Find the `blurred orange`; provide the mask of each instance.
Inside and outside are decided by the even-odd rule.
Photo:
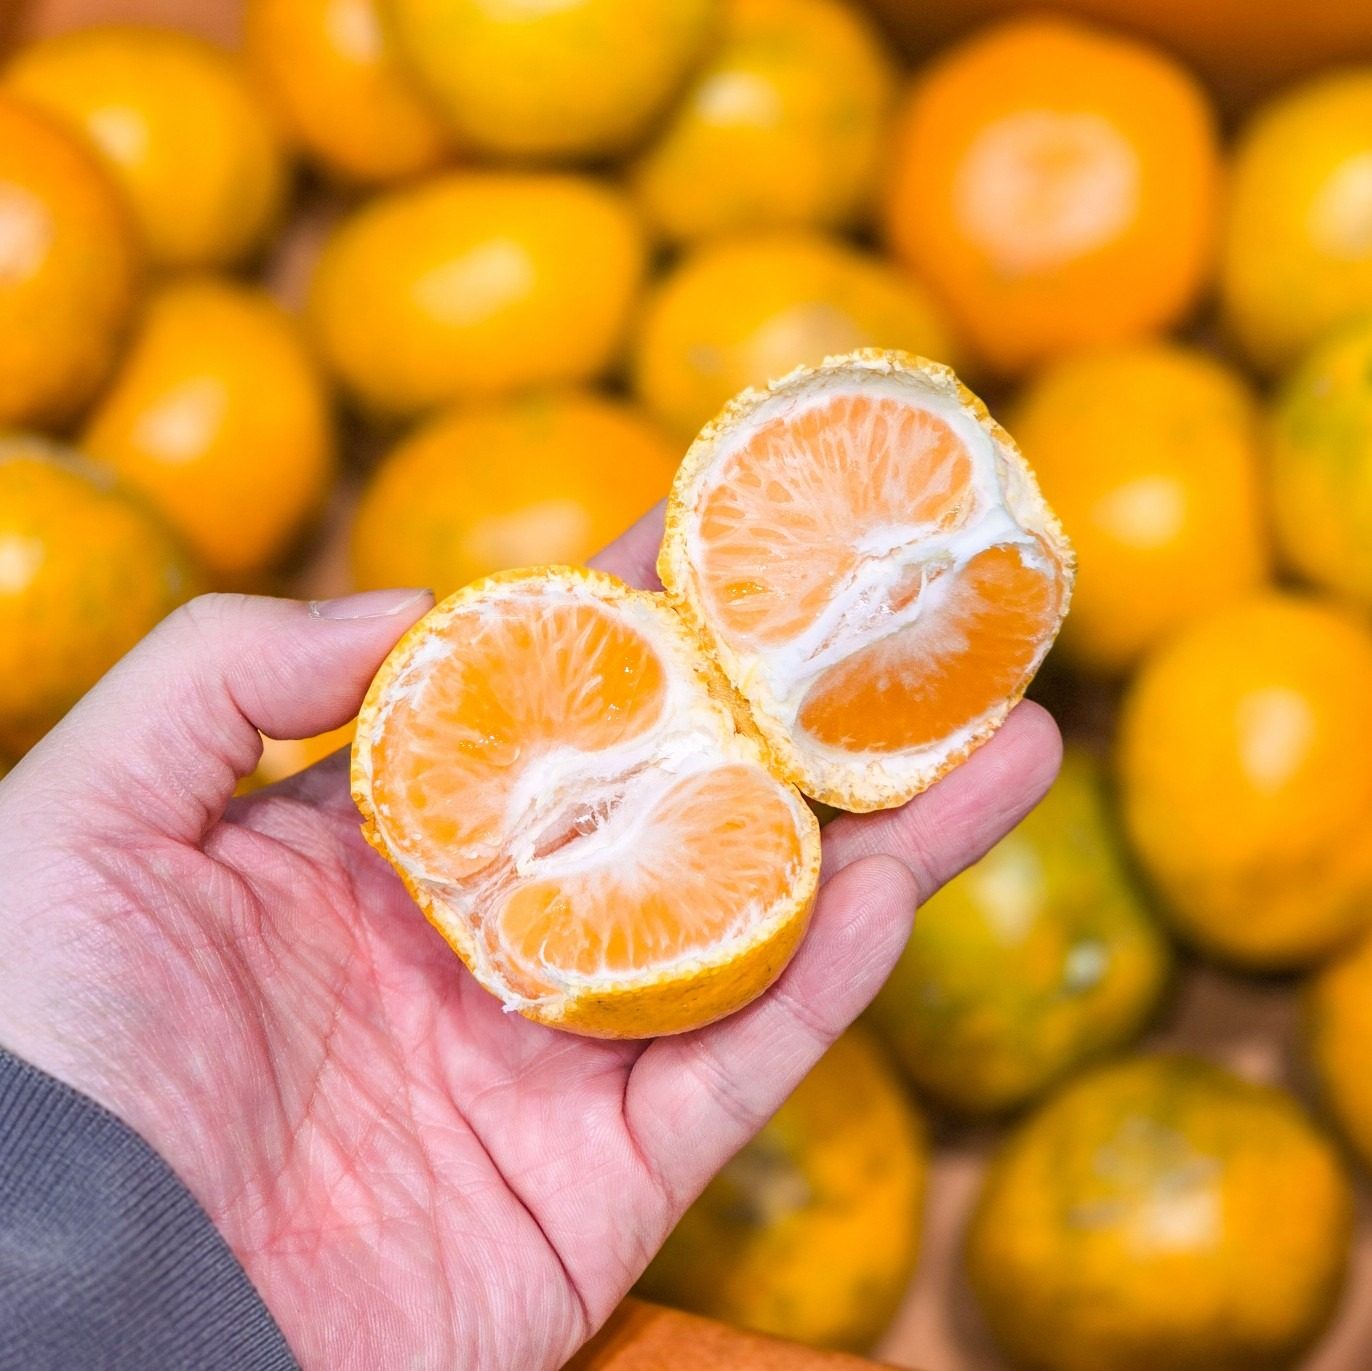
[[[155,515],[103,473],[80,462],[74,453],[32,436],[14,435],[0,440],[0,754],[19,755],[47,731],[106,670],[195,588],[195,574],[181,545]]]
[[[816,232],[762,232],[706,243],[691,251],[653,287],[645,304],[633,354],[633,385],[647,406],[676,431],[688,439],[740,390],[783,376],[795,367],[865,346],[892,346],[945,362],[956,361],[956,347],[941,309],[922,286],[887,263],[840,240]]]
[[[262,735],[262,753],[256,769],[238,785],[238,794],[247,794],[293,776],[343,748],[351,746],[357,721],[351,720],[341,726],[310,738],[294,740],[275,739]]]
[[[364,588],[404,585],[426,586],[443,595],[496,570],[542,563],[581,563],[667,494],[676,465],[676,449],[647,418],[621,402],[582,390],[532,394],[465,408],[436,418],[404,440],[381,462],[360,501],[351,541],[355,580]]]
[[[511,6],[507,0],[387,0],[396,38],[409,61],[464,142],[488,154],[549,160],[599,157],[624,151],[664,108],[716,29],[720,0],[572,0]]]
[[[261,291],[214,277],[191,277],[167,286],[153,298],[118,373],[87,422],[83,441],[88,453],[146,496],[181,533],[217,582],[249,585],[286,552],[305,522],[320,509],[334,477],[334,441],[328,395],[291,317]]]
[[[260,246],[283,206],[287,170],[273,124],[232,58],[203,41],[170,29],[110,25],[63,33],[20,50],[7,71],[7,87],[71,123],[89,136],[123,186],[138,217],[152,258],[160,265],[175,268],[236,265]]]
[[[1372,938],[1368,938],[1346,955],[1334,961],[1311,981],[1306,1000],[1306,1029],[1310,1055],[1326,1105],[1365,1165],[1372,1168],[1372,1017]]]
[[[875,30],[858,8],[833,0],[728,0],[723,39],[631,173],[639,200],[653,225],[668,237],[680,241],[731,230],[778,226],[846,226],[863,219],[870,208],[884,147],[895,72]]]
[[[1317,601],[1274,592],[1244,600],[1194,622],[1147,659],[1126,695],[1120,725],[1118,776],[1126,827],[1143,870],[1159,890],[1175,925],[1194,945],[1250,969],[1271,970],[1307,966],[1334,952],[1372,922],[1372,633],[1364,621]]]
[[[380,415],[413,416],[444,402],[493,395],[531,385],[594,379],[616,359],[646,264],[643,232],[626,200],[607,184],[582,177],[534,173],[454,173],[376,198],[338,226],[324,245],[313,278],[307,318],[325,358],[359,403]]]
[[[409,73],[402,69],[380,11],[381,0],[247,0],[244,33],[247,56],[291,137],[328,173],[345,182],[382,183],[403,179],[435,168],[452,154],[452,140],[436,114],[414,88]]]
[[[1227,325],[1250,360],[1269,373],[1292,363],[1332,325],[1372,308],[1372,71],[1371,67],[1328,74],[1290,91],[1260,111],[1243,131],[1236,152],[1221,264],[1221,290]]]
[[[1178,626],[1260,586],[1268,573],[1269,551],[1264,521],[1259,416],[1254,398],[1241,376],[1208,354],[1172,343],[1144,343],[1074,355],[1052,364],[1029,384],[1008,422],[1076,549],[1081,573],[1058,649],[1069,661],[1097,672],[1121,673]]]
[[[1192,1057],[1146,1057],[1099,1069],[1066,1087],[1013,1132],[994,1158],[968,1232],[967,1259],[971,1281],[997,1340],[1016,1363],[1043,1371],[1237,1371],[1291,1367],[1331,1318],[1348,1267],[1352,1190],[1337,1152],[1294,1098]]]
[[[0,94],[0,426],[23,424],[54,425],[70,419],[87,401],[112,364],[135,303],[141,261],[134,228],[117,188],[87,150],[47,116]]]
[[[895,252],[940,291],[983,361],[998,372],[1015,373],[1076,347],[1133,340],[1178,321],[1196,301],[1211,263],[1220,168],[1213,116],[1201,88],[1165,55],[1128,39],[1059,18],[1030,18],[1003,23],[940,55],[915,81],[898,114],[884,207],[884,230]]]

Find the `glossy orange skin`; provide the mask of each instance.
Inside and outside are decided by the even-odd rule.
[[[130,320],[140,283],[141,255],[133,225],[116,185],[85,146],[44,113],[0,93],[0,425],[59,425],[79,411],[108,372]]]
[[[1305,1022],[1308,1051],[1326,1106],[1364,1166],[1372,1168],[1372,1021],[1372,938],[1368,938],[1328,965],[1310,983],[1305,999]]]
[[[332,177],[353,184],[384,184],[431,171],[453,156],[455,141],[400,62],[379,0],[249,0],[245,11],[245,50],[289,136]]]
[[[1241,376],[1205,352],[1175,344],[1149,342],[1083,353],[1054,362],[1029,382],[1008,422],[1075,545],[1082,571],[1058,650],[1074,664],[1103,674],[1121,674],[1183,624],[1259,588],[1269,575],[1271,561],[1264,506],[1261,420],[1255,397]]]
[[[286,164],[274,123],[234,58],[204,41],[174,30],[132,25],[87,27],[44,39],[20,51],[4,78],[9,89],[50,111],[89,138],[124,190],[138,220],[152,262],[177,269],[236,265],[255,252],[277,220],[286,194]]]
[[[1099,1069],[1068,1085],[1009,1135],[989,1170],[968,1234],[967,1259],[973,1287],[998,1341],[1016,1366],[1051,1371],[1265,1371],[1293,1366],[1333,1313],[1346,1270],[1352,1219],[1352,1189],[1337,1153],[1295,1099],[1275,1089],[1251,1084],[1210,1063],[1186,1057],[1143,1057]]]
[[[498,395],[529,386],[594,379],[608,367],[620,349],[645,266],[646,246],[641,227],[623,196],[604,183],[567,175],[485,172],[451,174],[393,192],[365,206],[335,229],[321,252],[312,281],[307,321],[323,357],[358,403],[370,412],[389,417],[413,416],[446,402]]]
[[[262,291],[213,277],[190,277],[162,289],[151,301],[125,359],[87,423],[82,441],[88,453],[154,504],[187,541],[217,583],[249,585],[282,556],[325,499],[334,474],[335,444],[330,403],[325,385],[294,321]]]
[[[676,448],[647,417],[619,401],[573,390],[524,396],[453,411],[422,426],[382,459],[360,500],[353,530],[352,557],[355,580],[364,588],[404,585],[426,585],[442,595],[484,575],[511,567],[585,561],[667,493],[675,468]]]
[[[0,440],[0,757],[20,755],[57,721],[95,681],[163,617],[196,590],[196,575],[182,546],[149,508],[70,452],[35,437],[15,436]]]
[[[1202,91],[1180,66],[1146,45],[1071,21],[1029,17],[999,24],[946,51],[919,74],[898,109],[883,208],[884,233],[894,252],[939,289],[985,366],[1012,375],[1074,348],[1128,341],[1167,327],[1185,315],[1196,299],[1212,262],[1221,169],[1213,115]]]
[[[1227,961],[1263,971],[1308,966],[1328,956],[1372,923],[1372,664],[1372,633],[1362,619],[1314,599],[1272,592],[1238,602],[1190,625],[1146,660],[1125,698],[1119,733],[1118,776],[1125,824],[1137,858],[1163,899],[1174,927],[1195,945]]]

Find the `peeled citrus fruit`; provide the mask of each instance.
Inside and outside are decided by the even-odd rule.
[[[854,1026],[839,1038],[758,1135],[722,1169],[685,1214],[643,1276],[638,1289],[651,1298],[735,1325],[814,1345],[866,1351],[890,1323],[909,1283],[919,1252],[927,1161],[926,1128],[878,1046],[864,1030]]]
[[[1282,387],[1275,402],[1270,434],[1273,519],[1280,553],[1290,567],[1317,585],[1372,609],[1372,323],[1358,319],[1335,330],[1312,351]]]
[[[820,801],[854,811],[889,807],[921,791],[992,734],[1024,691],[1066,613],[1073,572],[1071,550],[1013,442],[947,368],[906,355],[871,350],[800,369],[765,390],[745,391],[695,440],[675,478],[659,567],[663,585],[747,706],[780,774]]]
[[[87,422],[82,443],[92,458],[111,467],[128,485],[140,491],[181,534],[216,580],[228,584],[249,583],[282,557],[306,521],[322,507],[334,473],[334,440],[329,398],[321,375],[292,318],[262,291],[233,282],[209,277],[186,277],[161,289],[151,300],[123,362]]]
[[[667,238],[681,240],[758,227],[847,226],[865,217],[874,197],[894,88],[894,68],[870,19],[838,0],[730,0],[725,9],[722,37],[631,172],[632,183],[648,219]]]
[[[467,143],[484,152],[524,158],[562,159],[596,157],[623,151],[667,104],[712,33],[719,11],[719,0],[572,0],[511,6],[503,0],[388,0],[397,41],[433,99]]]
[[[1271,592],[1221,609],[1187,627],[1146,660],[1125,698],[1120,725],[1118,771],[1124,819],[1136,855],[1178,930],[1198,946],[1224,959],[1253,968],[1276,969],[1307,965],[1327,956],[1372,922],[1372,687],[1372,634],[1361,619],[1314,600]]]
[[[910,943],[868,1013],[922,1093],[965,1115],[987,1115],[1020,1106],[1081,1065],[1119,1047],[1140,1031],[1166,984],[1172,960],[1167,941],[1139,894],[1106,803],[1101,767],[1086,752],[1069,750],[1056,783],[1039,807],[980,861],[947,884],[920,908]]]
[[[308,320],[322,355],[355,398],[368,410],[394,418],[414,415],[443,403],[502,394],[529,386],[593,379],[610,365],[621,346],[647,258],[644,235],[626,199],[607,184],[568,174],[478,172],[454,173],[390,192],[363,207],[336,227],[322,250],[311,285]]]
[[[1372,1169],[1372,1072],[1367,1067],[1372,1058],[1372,938],[1365,938],[1358,946],[1332,962],[1312,979],[1306,997],[1306,1036],[1310,1055],[1326,1106],[1364,1165]]]
[[[89,150],[48,115],[0,93],[0,425],[55,425],[67,421],[86,403],[111,366],[135,305],[141,257],[134,226],[115,183]]]
[[[417,624],[387,658],[361,709],[353,758],[353,787],[368,839],[392,862],[421,908],[488,990],[531,1019],[595,1036],[636,1037],[694,1028],[741,1007],[775,979],[803,935],[818,882],[819,844],[817,821],[797,792],[772,777],[758,743],[738,728],[723,686],[663,598],[587,570],[548,568],[487,578],[450,597]]]
[[[802,231],[780,231],[741,235],[703,244],[691,251],[654,287],[644,306],[633,355],[633,385],[646,404],[676,431],[690,437],[738,391],[784,375],[798,365],[816,365],[826,357],[865,347],[896,347],[954,365],[957,351],[944,313],[923,286],[874,256],[821,233]]]
[[[585,390],[526,394],[462,407],[426,422],[380,460],[362,494],[351,534],[354,578],[363,589],[405,585],[428,586],[442,595],[491,572],[540,563],[582,563],[668,493],[678,454],[652,421],[627,404]]]
[[[1364,67],[1323,75],[1284,93],[1259,111],[1239,136],[1221,255],[1220,294],[1229,328],[1252,362],[1271,373],[1293,363],[1332,326],[1372,308],[1372,68]]]
[[[71,452],[34,437],[13,435],[0,439],[0,755],[22,753],[50,728],[100,676],[194,589],[195,573],[180,543],[148,507]]]
[[[897,116],[884,209],[885,233],[896,253],[939,290],[985,365],[1011,374],[1076,347],[1127,341],[1147,335],[1179,319],[1196,300],[1212,258],[1220,169],[1214,120],[1203,92],[1180,66],[1145,44],[1073,21],[1027,16],[992,26],[944,52],[914,83]]]
[[[286,168],[275,126],[233,58],[207,43],[178,31],[133,25],[87,27],[50,37],[20,50],[8,70],[6,82],[11,91],[51,111],[88,136],[123,187],[138,218],[151,256],[160,265],[177,268],[234,265],[258,247],[280,213],[286,190]]]
[[[1336,1151],[1294,1098],[1194,1058],[1142,1058],[1092,1072],[1062,1090],[1011,1135],[992,1164],[969,1230],[967,1256],[972,1284],[996,1339],[1017,1364],[1038,1371],[1236,1371],[1293,1366],[1333,1313],[1347,1266],[1352,1218],[1352,1188]]]
[[[1082,572],[1059,650],[1077,665],[1111,675],[1131,668],[1146,650],[1192,619],[1259,588],[1269,571],[1260,418],[1255,399],[1242,377],[1206,353],[1174,343],[1148,342],[1087,351],[1057,360],[1032,379],[1011,417],[1011,427],[1074,543]]]
[[[453,141],[441,120],[416,90],[396,53],[380,0],[249,0],[245,14],[246,53],[291,138],[329,174],[347,183],[374,184],[395,181],[434,169],[452,154]]]

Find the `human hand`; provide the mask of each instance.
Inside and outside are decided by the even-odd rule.
[[[825,829],[821,891],[806,942],[776,985],[746,1010],[698,1032],[641,1044],[570,1037],[502,1012],[415,909],[390,869],[362,841],[341,754],[266,792],[231,800],[234,784],[257,763],[259,735],[310,736],[350,718],[387,650],[432,601],[425,594],[386,592],[320,605],[233,596],[206,597],[180,610],[142,643],[0,785],[0,1043],[103,1103],[139,1131],[177,1171],[227,1238],[306,1368],[453,1367],[522,1371],[557,1367],[606,1318],[707,1179],[755,1132],[880,986],[905,942],[916,903],[996,841],[1048,788],[1060,757],[1056,729],[1042,709],[1022,703],[995,739],[927,793],[895,812],[838,818]],[[631,582],[652,585],[661,511],[641,522],[597,561]]]

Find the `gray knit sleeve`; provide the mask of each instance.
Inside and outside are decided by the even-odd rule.
[[[218,1371],[275,1371],[297,1365],[270,1313],[208,1217],[170,1168],[143,1139],[100,1105],[0,1048],[0,1367],[5,1371]]]

